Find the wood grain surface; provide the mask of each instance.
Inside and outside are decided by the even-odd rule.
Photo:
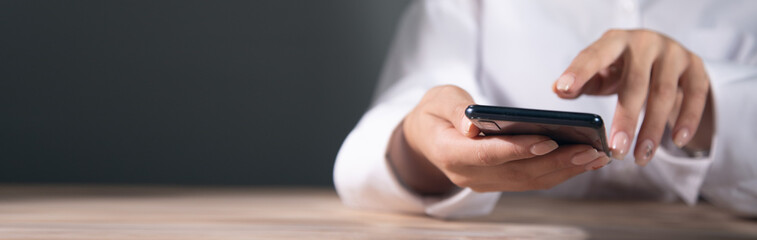
[[[423,216],[359,210],[343,206],[333,190],[305,188],[155,187],[133,186],[36,186],[0,185],[0,239],[588,239],[757,239],[757,222],[732,216],[709,205],[690,207],[680,204],[627,201],[573,201],[547,198],[533,195],[509,196],[502,198],[492,215],[472,219],[451,221],[435,219]]]

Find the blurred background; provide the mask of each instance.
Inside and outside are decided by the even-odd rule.
[[[0,179],[1,183],[69,183],[235,185],[305,185],[330,186],[333,162],[343,140],[368,106],[397,22],[408,0],[351,0],[155,1],[18,1],[0,0]]]

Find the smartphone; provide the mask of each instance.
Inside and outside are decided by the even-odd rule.
[[[591,145],[599,151],[605,152],[607,156],[611,156],[606,137],[604,124],[601,116],[589,113],[554,111],[518,108],[477,105],[469,105],[466,110],[465,114],[481,131],[482,135],[542,135],[547,136],[556,141],[559,145],[566,144],[584,144]]]

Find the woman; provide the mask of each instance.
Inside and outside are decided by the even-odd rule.
[[[743,1],[451,1],[416,1],[406,13],[372,106],[345,141],[338,155],[334,173],[336,187],[344,204],[357,207],[426,214],[437,217],[452,218],[488,214],[502,193],[538,190],[550,195],[570,197],[633,197],[667,201],[680,200],[694,205],[700,196],[719,206],[743,215],[757,216],[757,161],[749,149],[757,144],[757,98],[749,95],[757,86],[757,14],[757,2]],[[481,104],[596,113],[606,119],[612,157],[621,160],[607,166],[610,158],[587,145],[559,145],[545,136],[478,136],[478,130],[463,116],[465,106]]]

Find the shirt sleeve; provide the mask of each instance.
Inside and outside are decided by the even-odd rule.
[[[689,204],[695,204],[701,195],[719,207],[730,210],[740,215],[757,216],[757,158],[750,150],[757,146],[757,129],[754,125],[757,121],[757,97],[754,93],[757,88],[757,67],[732,63],[706,62],[707,72],[711,79],[711,88],[714,104],[715,132],[710,152],[701,156],[690,156],[672,144],[669,131],[663,138],[663,142],[654,159],[644,170],[643,174],[662,189],[674,193]]]
[[[716,132],[715,137],[710,155],[713,161],[705,177],[701,191],[703,197],[717,206],[729,210],[738,215],[753,217],[757,216],[757,155],[753,152],[757,144],[757,94],[757,66],[717,63],[710,63],[707,68],[712,80],[712,88],[715,104],[715,117]]]
[[[478,60],[478,21],[477,17],[478,5],[475,1],[461,0],[457,1],[426,1],[414,2],[407,10],[401,24],[371,108],[362,118],[344,142],[337,156],[334,171],[334,180],[337,191],[344,204],[352,207],[429,215],[442,218],[457,218],[488,214],[494,207],[499,197],[500,193],[477,193],[467,188],[445,197],[424,197],[407,190],[396,177],[387,161],[386,151],[392,132],[411,109],[417,104],[428,89],[435,86],[447,84],[456,85],[468,91],[477,102],[487,102],[481,96],[476,83]]]

